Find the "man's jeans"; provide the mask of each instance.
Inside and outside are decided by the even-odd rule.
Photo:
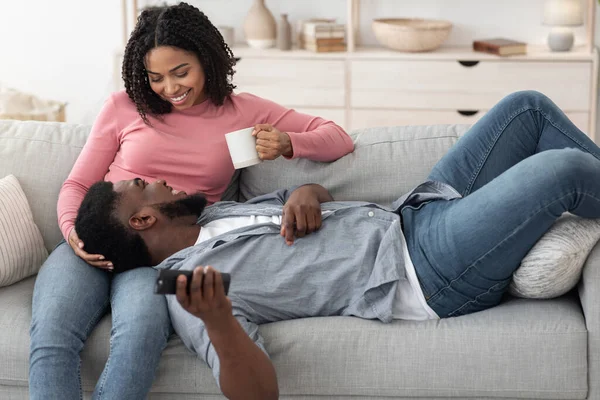
[[[441,317],[459,316],[489,308],[499,303],[510,282],[512,274],[526,254],[562,213],[567,211],[585,218],[600,218],[600,149],[582,132],[577,128],[553,102],[540,93],[529,91],[512,94],[505,98],[476,123],[436,165],[428,178],[447,183],[456,189],[464,198],[448,201],[434,201],[421,205],[418,209],[406,207],[402,210],[405,232],[410,254],[428,304]]]
[[[112,325],[109,358],[94,391],[93,399],[144,399],[150,389],[161,354],[172,331],[165,296],[152,294],[157,271],[150,268],[140,268],[115,275],[90,266],[77,256],[67,243],[63,241],[51,254],[40,271],[36,281],[33,295],[29,387],[31,400],[65,400],[82,398],[80,370],[80,353],[87,338],[97,323],[110,307],[112,311]]]

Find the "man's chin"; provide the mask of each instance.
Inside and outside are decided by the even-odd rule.
[[[207,200],[203,194],[199,193],[188,195],[183,192],[174,195],[174,200],[170,202],[157,205],[160,211],[167,217],[172,218],[191,216],[199,217],[207,204]]]

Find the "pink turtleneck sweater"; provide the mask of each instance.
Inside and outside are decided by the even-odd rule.
[[[230,96],[221,107],[207,101],[183,111],[176,111],[163,115],[163,121],[150,117],[153,128],[143,123],[135,107],[125,92],[111,94],[97,118],[87,141],[60,192],[57,208],[60,229],[66,239],[73,227],[79,206],[90,186],[97,181],[103,180],[115,182],[139,177],[146,180],[163,179],[174,188],[188,193],[203,192],[210,203],[218,201],[230,182],[234,169],[224,137],[226,133],[268,122],[289,135],[294,150],[293,158],[302,157],[317,161],[333,161],[353,151],[353,142],[343,129],[330,121],[296,112],[264,99],[245,93]]]

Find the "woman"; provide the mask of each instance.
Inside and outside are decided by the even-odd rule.
[[[175,6],[147,9],[141,15],[125,50],[123,70],[126,92],[115,93],[108,100],[97,118],[86,144],[62,188],[58,202],[59,225],[66,240],[55,249],[39,273],[34,290],[31,333],[30,376],[30,395],[32,399],[79,399],[81,395],[80,353],[87,338],[99,320],[110,308],[113,312],[109,359],[95,388],[94,398],[121,399],[143,399],[150,389],[161,354],[172,331],[164,297],[153,295],[155,271],[147,267],[116,275],[111,274],[112,264],[100,254],[88,254],[73,228],[77,210],[89,186],[99,180],[116,181],[138,177],[149,180],[165,176],[175,190],[206,193],[209,203],[219,200],[232,178],[234,171],[224,137],[225,133],[254,125],[259,155],[264,160],[303,157],[320,161],[332,161],[352,151],[353,142],[343,130],[332,122],[302,114],[249,94],[233,94],[234,56],[218,31],[198,8],[182,3]]]

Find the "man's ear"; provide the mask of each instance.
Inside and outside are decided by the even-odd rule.
[[[131,228],[137,231],[143,231],[153,227],[157,220],[156,214],[157,210],[152,207],[143,207],[143,208],[130,217],[128,223]]]

